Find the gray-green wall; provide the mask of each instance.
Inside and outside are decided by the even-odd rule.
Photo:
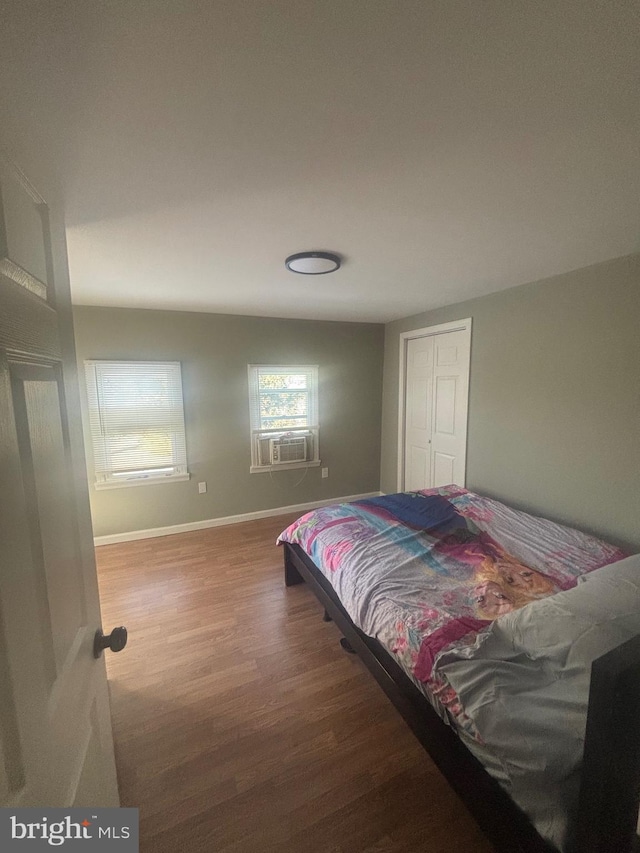
[[[76,343],[80,366],[84,359],[179,360],[182,365],[190,481],[97,491],[90,487],[95,536],[174,525],[378,490],[379,480],[382,371],[384,329],[383,325],[300,321],[194,313],[88,307],[74,307]],[[307,363],[320,365],[320,453],[323,466],[329,467],[329,479],[321,479],[320,468],[308,468],[303,481],[296,485],[305,471],[250,474],[249,411],[247,381],[247,363]],[[82,387],[86,444],[90,444],[86,426],[86,395]],[[206,480],[209,492],[199,496],[197,482]],[[89,464],[89,483],[94,475]]]
[[[635,550],[640,551],[640,255],[634,255],[390,323],[386,326],[383,401],[381,489],[386,492],[396,491],[397,461],[399,336],[401,332],[468,317],[473,319],[467,464],[467,487],[544,516],[569,523]]]
[[[302,321],[141,310],[76,307],[74,313],[78,359],[99,358],[177,360],[182,361],[191,481],[90,492],[96,536],[172,525],[379,490],[396,491],[399,333],[469,316],[473,318],[467,473],[467,486],[525,509],[586,529],[634,550],[640,550],[640,255],[635,255],[390,323],[386,326]],[[251,363],[319,363],[321,370],[321,458],[330,469],[329,480],[321,480],[319,468],[311,468],[299,486],[300,471],[250,475],[246,364]],[[208,494],[197,495],[197,482],[207,480]],[[381,377],[384,333],[384,382]]]

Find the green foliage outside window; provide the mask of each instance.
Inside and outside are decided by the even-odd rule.
[[[260,425],[263,429],[276,428],[292,429],[308,426],[309,394],[306,374],[260,373],[258,386],[259,390],[259,403]]]

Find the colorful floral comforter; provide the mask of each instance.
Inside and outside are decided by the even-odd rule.
[[[437,489],[391,495],[321,508],[302,516],[282,533],[277,542],[298,543],[329,579],[354,623],[366,634],[379,640],[427,695],[457,725],[481,741],[450,683],[438,673],[438,656],[471,643],[500,616],[575,585],[580,576],[627,556],[619,549],[584,533],[518,511],[454,485]]]

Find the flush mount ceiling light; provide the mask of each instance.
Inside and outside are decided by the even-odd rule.
[[[341,259],[337,254],[319,251],[308,251],[291,255],[286,258],[285,265],[292,272],[309,275],[317,275],[330,273],[339,269],[341,264]]]

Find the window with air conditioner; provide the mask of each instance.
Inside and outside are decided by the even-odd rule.
[[[95,487],[99,489],[188,479],[181,373],[180,362],[149,362],[85,361],[85,367],[90,427],[95,476]]]
[[[253,364],[248,366],[251,436],[251,473],[319,465],[318,378],[318,365],[259,365]]]

